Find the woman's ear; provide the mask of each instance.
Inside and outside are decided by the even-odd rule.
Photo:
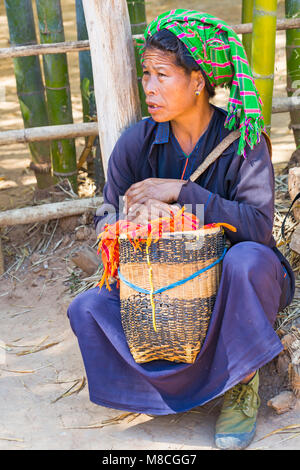
[[[193,71],[194,77],[193,76],[194,80],[195,92],[198,96],[204,90],[205,86],[205,81],[201,71]]]

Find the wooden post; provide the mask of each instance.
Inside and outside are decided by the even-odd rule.
[[[89,39],[93,70],[96,103],[98,120],[99,136],[104,171],[106,177],[108,160],[115,144],[124,129],[141,119],[141,110],[138,89],[134,51],[129,17],[126,0],[83,0],[83,4]]]
[[[143,34],[145,29],[147,25],[146,18],[146,9],[145,0],[127,0],[128,10],[131,25],[132,37],[136,34]],[[136,45],[135,47],[135,55],[137,71],[139,93],[141,104],[142,116],[145,117],[149,116],[148,107],[145,101],[146,99],[142,84],[143,71],[140,58],[139,49]]]
[[[81,198],[54,203],[44,204],[36,206],[30,206],[22,208],[9,210],[0,212],[0,227],[15,225],[19,225],[45,221],[81,214],[88,210],[93,210],[103,203],[103,197],[99,197],[85,198]]]

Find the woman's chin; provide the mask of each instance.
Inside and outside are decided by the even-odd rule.
[[[150,113],[151,116],[154,121],[159,122],[164,122],[169,121],[169,117],[164,113],[161,113],[158,112],[154,113]]]

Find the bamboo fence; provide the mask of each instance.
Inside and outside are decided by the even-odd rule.
[[[90,45],[89,40],[82,40],[78,41],[70,41],[51,44],[43,44],[23,46],[18,46],[6,48],[0,48],[0,58],[9,58],[22,57],[34,55],[52,54],[61,53],[78,52],[90,49]],[[300,18],[294,18],[290,19],[278,19],[276,25],[276,30],[279,31],[294,29],[300,28]],[[245,34],[252,33],[253,29],[253,23],[246,23],[244,24],[239,24],[231,25],[232,29],[238,34]],[[142,34],[136,34],[132,36],[134,44],[136,39],[144,38]]]
[[[43,55],[43,60],[48,116],[50,125],[59,125],[68,124],[73,122],[71,98],[68,70],[67,58],[65,53],[58,53],[56,54],[47,54]],[[57,43],[65,41],[61,5],[60,0],[36,0],[37,12],[41,43]],[[56,180],[67,178],[70,182],[74,190],[77,191],[77,175],[76,152],[75,143],[74,139],[65,139],[52,140],[51,144],[52,164],[52,170]]]
[[[54,125],[17,130],[0,132],[0,145],[5,143],[26,142],[36,142],[46,140],[52,140],[66,138],[75,138],[79,136],[97,136],[99,128],[96,122],[84,122],[79,124],[74,124]],[[12,58],[42,55],[60,54],[63,53],[89,51],[90,47],[89,39],[69,42],[64,41],[48,44],[31,44],[24,46],[16,46],[0,49],[0,59],[9,57]],[[300,109],[300,97],[295,96],[291,97],[273,99],[272,109],[272,113],[279,113],[297,109]],[[277,20],[276,27],[276,31],[285,30],[290,30],[300,28],[300,18],[293,18],[289,19]],[[242,23],[244,24],[232,25],[232,28],[239,34],[247,34],[253,32],[253,23]],[[141,37],[141,34],[133,34],[133,43],[137,37]],[[15,218],[15,224],[24,223],[24,221],[20,222]]]
[[[26,57],[34,55],[38,55],[90,51],[89,40],[80,40],[78,41],[72,41],[53,44],[45,44],[21,46],[15,46],[8,48],[0,48],[0,58],[9,58]],[[71,134],[71,126],[74,126],[74,135],[71,137],[95,135],[91,129],[96,129],[96,126],[92,124],[90,126],[82,124],[69,124],[71,125],[51,126],[48,127],[44,126],[43,132],[40,133],[41,140],[44,140],[46,135],[49,140],[60,138],[68,138]],[[25,129],[21,130],[0,132],[0,145],[5,143],[5,139],[9,138],[9,143],[25,142],[38,141],[37,133],[37,129]],[[272,104],[272,113],[279,113],[295,111],[300,109],[300,96],[293,96],[291,97],[274,98]],[[277,20],[276,29],[278,31],[286,30],[286,31],[300,28],[300,18]],[[252,32],[253,28],[252,22],[244,24],[232,25],[232,28],[239,34],[247,34]],[[137,38],[142,35],[133,35],[133,41]],[[299,129],[300,125],[295,124],[293,128]]]
[[[54,139],[67,138],[74,138],[88,136],[96,137],[98,134],[98,124],[95,122],[86,122],[84,123],[80,123],[61,125],[57,125],[15,130],[4,131],[0,132],[0,145],[6,145],[16,143],[25,143],[42,141],[46,141]],[[300,96],[293,96],[295,97],[273,98],[272,105],[272,114],[288,112],[300,109]],[[295,126],[293,127],[300,129],[300,126]]]
[[[18,98],[24,125],[25,128],[44,126],[48,125],[47,107],[45,97],[45,92],[39,58],[36,56],[25,56],[13,58]],[[5,4],[9,30],[10,41],[13,47],[23,44],[30,45],[34,45],[37,43],[32,4],[31,0],[5,0]],[[38,188],[42,188],[50,186],[53,182],[50,172],[51,166],[51,154],[49,142],[31,142],[29,145],[32,161],[31,166],[35,173]],[[44,167],[48,167],[48,172],[39,172],[40,164]]]

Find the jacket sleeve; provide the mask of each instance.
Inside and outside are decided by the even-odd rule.
[[[253,241],[268,245],[272,235],[274,211],[274,171],[265,138],[261,138],[260,143],[252,150],[248,150],[246,159],[242,156],[234,155],[230,166],[224,177],[226,181],[228,198],[225,198],[206,189],[194,182],[188,181],[182,188],[177,202],[181,205],[191,204],[194,212],[196,204],[204,204],[204,223],[226,222],[236,227],[237,233],[225,229],[226,234],[232,243],[244,241]]]
[[[94,223],[97,235],[102,231],[106,223],[111,224],[122,218],[123,206],[123,202],[122,197],[126,191],[134,182],[134,172],[132,166],[132,154],[138,151],[135,147],[134,136],[134,132],[127,130],[121,136],[118,140],[113,150],[108,162],[107,179],[103,191],[103,204],[96,210],[96,214],[94,217]]]

